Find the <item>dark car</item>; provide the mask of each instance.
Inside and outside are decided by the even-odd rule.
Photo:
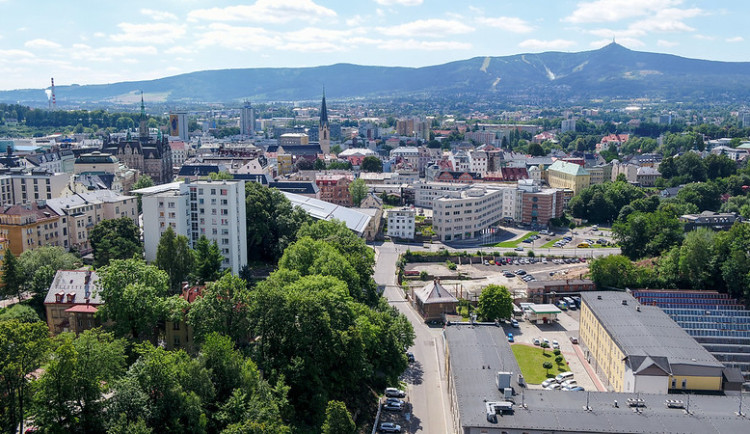
[[[409,363],[414,362],[415,360],[414,354],[412,352],[408,352],[406,353],[407,357]]]
[[[387,411],[402,411],[403,409],[403,404],[398,403],[394,402],[387,402],[383,405],[383,409]]]

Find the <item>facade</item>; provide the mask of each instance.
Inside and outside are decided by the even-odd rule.
[[[571,131],[575,131],[576,129],[576,119],[566,119],[561,121],[561,133],[565,133]]]
[[[201,235],[205,235],[210,241],[216,241],[223,256],[222,268],[232,270],[236,275],[247,262],[247,253],[244,180],[230,180],[214,181],[207,180],[191,182],[178,182],[134,191],[142,195],[144,246],[146,260],[155,261],[157,248],[162,234],[168,227],[172,227],[176,234],[187,236],[193,248]]]
[[[521,210],[521,223],[542,226],[548,226],[550,219],[562,217],[563,213],[564,205],[563,191],[555,189],[542,189],[537,187],[530,190],[523,190]]]
[[[73,162],[75,159],[73,152],[69,150],[64,150],[60,151],[50,151],[42,153],[26,155],[24,158],[26,162],[26,167],[34,169],[44,169],[51,173],[72,173],[73,166]]]
[[[557,160],[547,169],[548,177],[548,183],[550,187],[564,189],[572,190],[574,195],[590,185],[590,175],[588,171],[578,164],[566,162],[561,160]]]
[[[412,289],[411,299],[418,311],[425,321],[436,320],[444,320],[447,313],[454,313],[458,304],[458,299],[437,280],[434,281],[417,290]]]
[[[38,203],[30,203],[18,205],[6,205],[0,212],[0,237],[7,239],[12,253],[17,256],[28,250],[43,246],[62,246],[63,228],[60,221],[60,216],[50,207],[43,200]]]
[[[183,319],[179,321],[175,321],[165,320],[165,335],[164,342],[166,350],[177,350],[182,349],[190,353],[195,352],[194,339],[194,329]],[[181,297],[189,303],[195,301],[198,297],[202,297],[204,286],[196,286],[190,287],[186,284],[182,291]]]
[[[114,191],[121,192],[126,192],[130,190],[142,172],[136,169],[130,168],[119,161],[116,157],[111,154],[98,151],[82,154],[77,157],[74,164],[74,174],[81,175],[98,176],[103,179],[111,180],[109,183],[108,188]]]
[[[571,293],[575,294],[584,291],[593,291],[597,288],[593,281],[586,279],[568,279],[564,280],[531,281],[527,283],[526,295],[529,300],[537,301],[541,303],[553,303],[555,295],[566,296]]]
[[[43,169],[35,169],[27,173],[21,169],[11,169],[3,172],[0,176],[0,199],[2,199],[1,205],[12,205],[50,199],[59,196],[66,188],[70,179],[70,173],[53,173]]]
[[[180,167],[184,164],[188,157],[187,146],[184,141],[170,141],[169,144],[172,154],[172,160],[174,167]]]
[[[169,136],[174,137],[178,137],[184,141],[190,141],[189,132],[188,113],[185,111],[177,111],[175,112],[170,112],[169,117],[170,124],[169,127]]]
[[[74,249],[85,255],[91,251],[90,239],[89,235],[94,226],[102,221],[124,217],[129,217],[137,226],[139,223],[137,201],[136,196],[127,196],[108,190],[100,190],[84,193],[78,193],[68,196],[48,200],[46,204],[60,216],[61,230],[61,245],[67,249]]]
[[[396,131],[399,136],[412,137],[423,139],[428,139],[430,130],[430,122],[426,120],[418,118],[405,118],[397,120],[396,125]]]
[[[410,239],[414,239],[415,231],[415,223],[416,211],[411,208],[401,208],[399,209],[392,209],[388,210],[387,235],[392,238]]]
[[[98,309],[104,302],[99,296],[97,287],[98,277],[95,271],[83,270],[58,270],[45,298],[44,305],[50,334],[54,336],[63,332],[72,332],[78,334],[84,331],[100,326],[100,322],[95,316]]]
[[[656,179],[660,178],[661,174],[656,168],[650,167],[639,167],[636,173],[636,183],[643,187],[651,187],[655,186]]]
[[[246,102],[240,110],[240,134],[248,136],[251,136],[255,134],[256,125],[255,118],[256,120],[255,112],[253,108],[249,102]]]
[[[279,139],[279,145],[283,146],[286,145],[300,146],[301,145],[309,145],[309,136],[305,133],[286,133],[281,135]]]
[[[586,353],[589,362],[605,375],[609,389],[617,392],[666,393],[670,391],[692,391],[717,392],[722,390],[722,373],[724,366],[658,307],[642,305],[630,294],[621,292],[598,291],[581,293],[580,328],[580,341],[587,348]]]
[[[433,208],[434,201],[450,192],[462,191],[468,189],[469,185],[451,183],[431,182],[414,182],[415,198],[415,205],[418,207],[429,208]]]
[[[396,159],[397,162],[404,162],[409,164],[413,168],[418,171],[420,176],[423,176],[426,168],[431,158],[429,149],[423,147],[405,146],[396,148],[390,151],[390,157]]]
[[[315,181],[320,191],[320,199],[324,201],[343,206],[352,206],[352,202],[351,195],[349,191],[349,186],[353,181],[353,176],[350,174],[321,174],[316,177]]]
[[[451,241],[478,238],[493,225],[497,224],[502,219],[502,209],[503,189],[480,187],[474,187],[461,191],[449,192],[444,196],[435,200],[433,206],[433,229],[441,241]]]

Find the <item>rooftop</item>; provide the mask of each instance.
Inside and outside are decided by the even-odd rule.
[[[99,278],[95,271],[81,270],[59,270],[56,274],[45,298],[44,304],[56,304],[56,294],[60,293],[64,293],[63,303],[67,302],[67,295],[74,294],[71,304],[85,304],[88,298],[89,304],[98,305],[105,303],[99,296],[97,285]]]
[[[667,399],[688,400],[684,395],[632,394],[605,392],[570,392],[522,389],[515,382],[520,371],[502,328],[487,326],[449,326],[444,332],[447,344],[451,379],[455,392],[461,432],[470,432],[465,428],[474,427],[491,432],[527,430],[531,431],[579,433],[737,433],[750,431],[750,420],[735,415],[740,403],[738,396],[722,396],[689,395],[690,416],[681,409],[669,408],[664,404]],[[511,383],[516,392],[513,414],[498,415],[498,423],[487,422],[485,402],[504,400],[495,383],[497,371],[509,371],[513,373]],[[627,399],[637,397],[643,399],[646,406],[637,414],[627,404]],[[744,400],[742,410],[746,415],[750,410],[750,405]],[[618,408],[613,406],[614,401],[620,403]],[[587,403],[591,410],[585,410]]]
[[[600,291],[591,293],[581,293],[582,303],[587,306],[610,335],[616,344],[627,357],[638,356],[655,358],[665,357],[673,367],[676,364],[720,368],[724,366],[691,336],[658,307],[642,305],[631,295],[625,292]]]
[[[434,281],[430,282],[422,288],[415,291],[415,295],[423,304],[442,303],[457,303],[458,299],[438,281]]]
[[[361,212],[348,208],[320,200],[283,191],[281,191],[291,202],[293,206],[299,206],[314,218],[329,221],[334,219],[339,220],[344,222],[348,228],[360,235],[363,234],[371,218],[370,216]]]
[[[564,173],[575,176],[588,175],[588,171],[580,165],[573,163],[568,162],[561,160],[557,160],[549,167],[548,171],[555,171]]]

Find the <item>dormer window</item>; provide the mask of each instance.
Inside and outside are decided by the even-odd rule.
[[[55,298],[57,303],[63,302],[64,292],[59,292],[55,294]]]
[[[75,297],[75,292],[71,292],[67,294],[67,301],[68,303],[72,303],[74,301]]]

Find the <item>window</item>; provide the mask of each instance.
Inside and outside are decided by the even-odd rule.
[[[174,322],[173,323],[173,330],[178,331],[180,330],[180,323],[176,321]]]

